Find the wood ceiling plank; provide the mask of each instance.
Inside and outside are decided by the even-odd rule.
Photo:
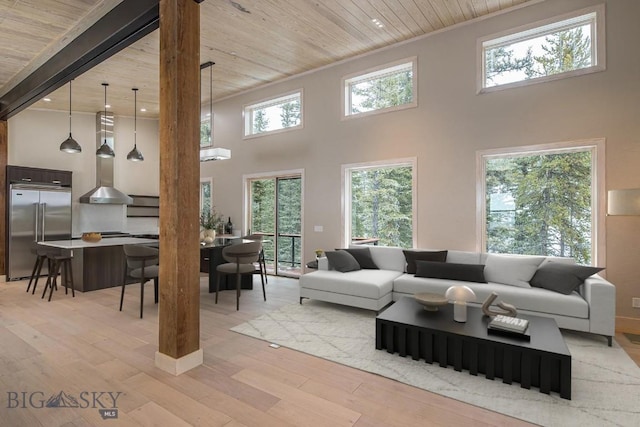
[[[417,5],[415,0],[398,0],[406,10],[412,17],[422,30],[424,34],[430,32],[435,29],[432,24],[422,11]]]
[[[425,34],[426,30],[419,24],[416,18],[405,6],[402,1],[394,0],[383,0],[383,2],[388,9],[393,12],[393,13],[400,21],[404,23],[409,33],[407,33],[408,37],[406,38],[414,37]]]
[[[406,25],[400,21],[394,13],[388,9],[382,0],[373,0],[375,1],[359,2],[355,3],[367,17],[370,21],[373,19],[379,19],[384,26],[381,30],[386,33],[396,42],[402,41],[406,39],[406,35],[409,31]]]
[[[446,0],[446,4],[457,23],[466,21],[474,18],[473,9],[468,7],[469,6],[464,3],[468,3],[464,0]]]
[[[428,4],[430,4],[440,20],[443,24],[443,26],[447,26],[454,25],[456,22],[445,3],[441,0],[429,0]]]
[[[429,21],[434,29],[435,30],[443,28],[445,24],[438,14],[438,13],[431,3],[431,1],[416,1],[416,6],[421,10],[423,14]]]

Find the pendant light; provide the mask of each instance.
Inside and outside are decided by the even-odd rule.
[[[103,119],[104,139],[103,143],[96,152],[96,156],[104,158],[114,158],[115,154],[112,148],[108,145],[106,135],[107,106],[107,87],[110,85],[107,83],[101,83],[104,88],[104,103],[105,107]]]
[[[141,152],[137,148],[137,94],[138,88],[131,88],[134,93],[134,145],[133,149],[129,152],[127,156],[127,160],[136,162],[140,161],[144,161],[144,158]]]
[[[213,146],[213,123],[212,92],[212,68],[215,63],[210,61],[201,65],[201,69],[208,67],[210,70],[210,77],[209,98],[210,108],[209,112],[210,114],[209,118],[210,122],[210,133],[211,143],[212,147],[205,149],[200,149],[200,161],[222,160],[226,160],[231,158],[231,150],[219,147],[215,148]]]
[[[81,153],[82,149],[79,143],[72,137],[71,129],[71,125],[72,111],[71,112],[72,104],[71,105],[72,98],[71,84],[72,81],[71,79],[69,82],[69,136],[66,140],[62,142],[59,149],[63,152],[70,153]]]

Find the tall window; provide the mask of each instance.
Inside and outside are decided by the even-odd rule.
[[[302,105],[302,90],[299,91],[244,107],[244,133],[245,137],[279,131],[298,128],[302,127],[303,112]]]
[[[394,110],[417,106],[416,71],[416,57],[395,63],[385,65],[361,74],[349,76],[343,79],[344,97],[344,117],[353,116],[376,112]]]
[[[399,160],[365,164],[343,165],[345,210],[344,214],[345,236],[345,245],[363,243],[390,246],[413,247],[415,240],[414,218],[415,214],[415,159],[403,159]]]
[[[604,10],[601,6],[587,10],[583,10],[543,25],[538,23],[532,28],[483,41],[481,42],[482,60],[482,88],[522,84],[532,81],[542,81],[602,70],[604,66]]]
[[[579,263],[588,264],[595,263],[599,190],[597,166],[597,144],[589,145],[569,144],[563,148],[539,149],[508,153],[482,154],[480,158],[483,177],[483,221],[484,225],[483,248],[486,252],[572,257]]]
[[[212,197],[212,178],[201,178],[200,183],[200,211],[201,215],[206,212],[211,213],[213,208]]]

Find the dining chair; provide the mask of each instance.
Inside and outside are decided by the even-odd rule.
[[[257,261],[257,267],[254,273],[259,273],[261,276],[261,280],[268,284],[265,256],[264,253],[264,246],[261,246],[259,257]],[[264,234],[249,234],[241,238],[247,240],[258,241],[263,242]]]
[[[244,274],[254,274],[256,270],[255,264],[259,259],[262,243],[261,241],[250,241],[252,242],[234,244],[224,247],[222,253],[223,258],[228,262],[217,266],[216,294],[215,303],[218,304],[218,294],[222,275],[236,275],[236,309],[239,310],[239,301],[241,290],[241,276]],[[263,295],[264,301],[266,301],[265,282],[261,274]]]
[[[154,279],[154,289],[155,303],[158,304],[159,249],[140,245],[124,245],[123,248],[126,260],[120,303],[120,311],[122,311],[125,287],[129,278],[140,280],[140,318],[143,318],[144,290],[144,285],[148,280]]]

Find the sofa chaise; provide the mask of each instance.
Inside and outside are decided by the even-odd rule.
[[[299,281],[301,305],[304,298],[313,299],[378,311],[399,298],[425,292],[444,294],[451,285],[468,285],[476,295],[476,302],[471,304],[480,305],[495,291],[498,295],[496,302],[501,301],[514,305],[520,313],[554,318],[560,328],[599,334],[606,336],[610,346],[615,330],[615,286],[597,274],[590,275],[574,290],[569,290],[567,294],[539,287],[533,287],[528,283],[537,272],[545,270],[550,266],[543,268],[547,263],[575,265],[573,258],[541,257],[522,255],[501,255],[451,250],[442,252],[446,253],[445,267],[462,266],[477,266],[484,272],[486,283],[471,282],[444,278],[420,277],[416,274],[407,273],[407,261],[406,252],[424,253],[433,251],[416,249],[409,251],[394,247],[368,246],[370,258],[377,268],[370,267],[347,272],[334,271],[326,256],[318,260],[318,270],[301,276]],[[418,269],[426,266],[430,267],[433,263],[417,261]]]

